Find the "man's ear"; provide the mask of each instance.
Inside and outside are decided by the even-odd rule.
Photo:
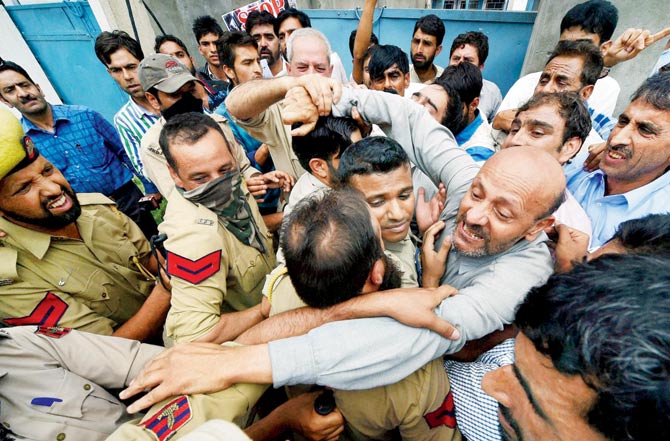
[[[584,102],[585,101],[588,100],[592,94],[594,89],[594,85],[590,85],[582,88],[579,93]]]
[[[312,158],[309,162],[311,173],[323,179],[327,179],[329,174],[328,170],[328,166],[325,160],[318,158]]]
[[[436,47],[435,57],[437,57],[440,53],[443,47],[444,46],[440,45]]]
[[[565,142],[561,148],[558,159],[560,164],[565,164],[569,160],[573,158],[580,150],[582,146],[582,142],[580,138],[576,137],[572,137]]]
[[[157,97],[156,97],[152,94],[148,92],[145,92],[145,97],[150,105],[156,112],[156,113],[160,113],[161,109],[161,107],[160,102],[159,102]]]
[[[404,84],[406,90],[409,87],[410,83],[410,74],[409,72],[404,75]]]
[[[224,65],[223,67],[223,71],[227,78],[232,82],[236,75],[234,69],[228,66]]]
[[[374,286],[377,290],[381,285],[384,279],[385,269],[385,265],[382,259],[378,259],[374,264],[369,274],[367,282]]]
[[[473,115],[474,116],[477,109],[479,105],[480,99],[479,97],[476,97],[470,104],[468,108],[469,115]]]
[[[184,188],[183,182],[174,169],[168,163],[167,165],[168,169],[171,176],[177,187]]]
[[[553,214],[549,216],[538,221],[528,230],[524,236],[526,240],[531,241],[535,239],[544,230],[553,226],[555,222],[555,218],[554,218]]]
[[[485,63],[483,63],[479,65],[480,71],[484,71],[483,70],[485,66]]]

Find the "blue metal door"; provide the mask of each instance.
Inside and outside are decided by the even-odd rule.
[[[127,99],[127,96],[107,73],[105,68],[96,57],[94,51],[94,41],[100,30],[88,2],[84,1],[12,6],[6,6],[7,11],[33,53],[49,78],[62,101],[67,104],[78,104],[92,108],[103,114],[110,121],[115,113]]]

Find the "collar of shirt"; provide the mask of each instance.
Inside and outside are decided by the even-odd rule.
[[[130,97],[129,100],[129,105],[133,108],[136,113],[140,115],[140,118],[150,118],[151,120],[155,120],[156,118],[160,116],[149,111],[139,105]]]
[[[479,111],[480,110],[476,110],[476,115],[475,119],[462,130],[462,131],[455,135],[455,138],[459,146],[463,144],[469,140],[474,134],[479,127],[483,122],[483,120]]]
[[[622,194],[612,195],[605,195],[606,183],[606,176],[602,170],[597,170],[589,174],[587,179],[594,182],[594,191],[597,191],[600,197],[613,202],[617,200],[624,200],[629,207],[634,207],[643,202],[651,195],[658,191],[668,187],[670,184],[670,172],[667,172],[653,181],[643,186]]]
[[[48,103],[47,104],[51,109],[54,121],[54,133],[56,128],[58,121],[69,121],[69,113],[67,110],[67,106],[57,105],[52,105]],[[37,131],[47,133],[47,131],[39,127],[38,127],[29,120],[23,116],[21,118],[21,123],[25,133],[27,134],[30,130]]]
[[[0,218],[0,228],[7,233],[6,242],[18,248],[26,250],[41,260],[48,250],[54,236],[17,225],[9,221],[4,218]],[[89,243],[92,238],[94,218],[95,212],[90,213],[82,207],[82,212],[76,223],[83,242]]]

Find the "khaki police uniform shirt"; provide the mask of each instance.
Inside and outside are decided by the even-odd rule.
[[[117,209],[111,200],[100,194],[77,194],[83,211],[76,222],[82,240],[57,237],[22,227],[0,218],[0,229],[8,234],[0,240],[0,317],[7,326],[27,325],[62,326],[99,334],[110,334],[138,311],[153,288],[154,282],[140,272],[138,264],[146,266],[150,259],[150,247],[139,227]]]
[[[416,248],[412,242],[408,233],[406,237],[397,242],[384,241],[385,252],[396,258],[394,262],[402,272],[402,287],[419,287],[415,261]]]
[[[144,172],[146,176],[158,189],[161,194],[168,200],[175,187],[174,182],[167,167],[167,162],[159,144],[160,133],[166,122],[162,116],[145,134],[142,138],[140,149],[140,157],[144,166]],[[208,115],[213,118],[218,123],[230,145],[235,160],[244,178],[247,179],[260,172],[251,165],[242,147],[236,140],[229,126],[228,121],[224,116],[216,114]]]
[[[414,440],[418,441],[431,440],[442,441],[449,440],[458,441],[462,438],[456,426],[454,403],[449,382],[442,360],[439,358],[425,365],[404,379],[394,384],[366,390],[354,391],[336,390],[334,394],[337,406],[342,413],[347,423],[342,439],[360,441],[372,439],[393,439],[392,432],[397,428],[403,440]],[[268,276],[263,292],[271,303],[270,316],[289,310],[306,306],[298,296],[292,284],[285,267],[279,266]]]
[[[0,329],[0,422],[22,439],[63,441],[72,440],[96,441],[105,439],[122,423],[130,419],[123,404],[104,388],[119,389],[125,387],[139,372],[146,363],[165,349],[132,340],[75,331],[64,328],[39,328],[34,325]]]
[[[247,120],[239,120],[233,116],[233,119],[254,138],[267,145],[274,164],[276,169],[287,173],[297,180],[305,171],[300,164],[298,159],[292,149],[292,138],[290,132],[290,126],[284,125],[282,120],[280,103],[275,103],[267,109],[254,117]]]
[[[252,410],[255,404],[269,386],[265,385],[239,383],[221,391],[209,394],[182,395],[169,398],[152,406],[144,416],[125,423],[109,437],[107,441],[145,440],[149,441],[164,440],[177,440],[198,428],[207,421],[214,419],[220,419],[232,422],[241,427],[247,427],[253,414]],[[223,346],[240,346],[229,341]],[[220,440],[229,440],[224,435],[220,434]]]
[[[253,198],[243,185],[255,221],[265,239],[266,253],[262,253],[253,247],[243,244],[220,223],[216,214],[202,205],[197,205],[187,200],[177,191],[173,192],[165,214],[165,220],[159,227],[159,231],[166,234],[167,268],[171,278],[172,289],[171,306],[166,321],[166,345],[195,340],[204,335],[214,327],[223,313],[243,310],[258,304],[261,299],[261,290],[266,276],[275,265],[271,235],[267,230]]]

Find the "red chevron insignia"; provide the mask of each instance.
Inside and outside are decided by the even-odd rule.
[[[187,281],[193,284],[198,284],[219,271],[221,260],[221,250],[218,250],[196,260],[192,260],[178,255],[169,251],[167,253],[167,271],[169,275],[177,277]]]
[[[70,305],[49,291],[45,296],[28,316],[17,318],[10,318],[4,319],[5,323],[11,326],[32,325],[36,325],[46,327],[56,327]]]
[[[437,409],[424,415],[424,418],[431,429],[439,426],[444,425],[450,428],[456,428],[455,408],[452,393],[450,390],[441,406]]]

